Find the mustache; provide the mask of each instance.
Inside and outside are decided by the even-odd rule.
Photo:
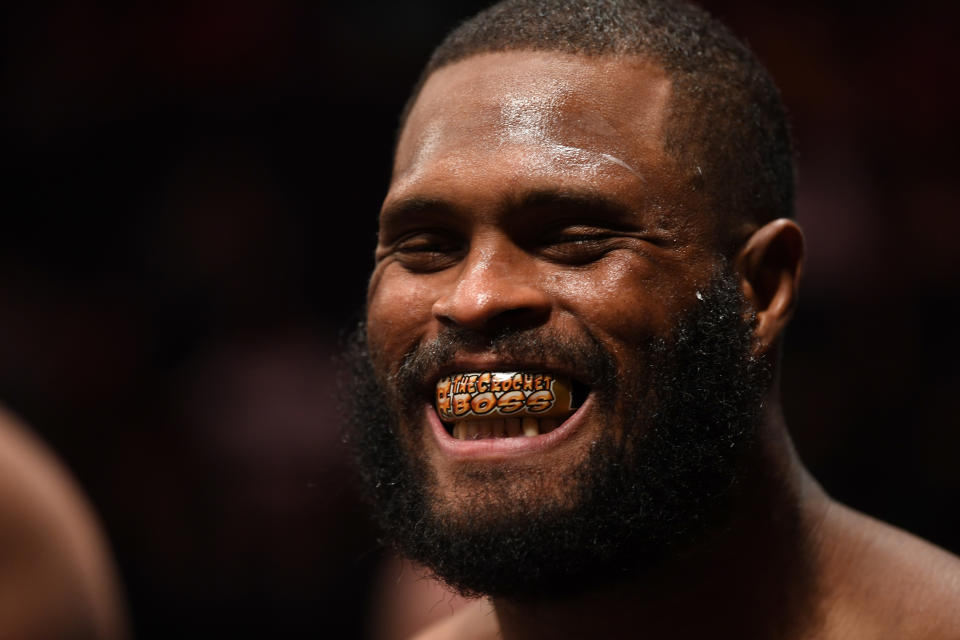
[[[548,329],[505,329],[493,334],[480,335],[474,331],[457,327],[444,327],[434,339],[417,343],[406,353],[392,381],[394,389],[418,388],[426,392],[431,390],[441,367],[458,357],[481,354],[509,361],[549,362],[576,371],[581,380],[593,387],[608,388],[616,381],[617,367],[612,354],[588,330],[576,336],[564,335]]]

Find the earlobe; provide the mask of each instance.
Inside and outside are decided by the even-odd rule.
[[[756,340],[755,348],[758,354],[767,354],[783,332],[797,303],[804,256],[804,237],[801,229],[793,220],[782,218],[771,221],[758,229],[748,238],[738,253],[735,262],[736,271],[740,276],[743,293],[757,314],[754,332]]]

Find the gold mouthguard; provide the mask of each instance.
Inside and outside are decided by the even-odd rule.
[[[481,418],[524,417],[565,417],[574,409],[570,380],[550,373],[538,372],[484,372],[457,373],[440,379],[436,386],[436,408],[441,420],[448,422]]]

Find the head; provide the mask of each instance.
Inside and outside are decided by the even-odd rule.
[[[701,10],[673,2],[501,2],[458,29],[435,52],[403,118],[389,191],[381,212],[376,265],[369,287],[366,321],[355,338],[357,392],[352,432],[388,535],[406,552],[463,591],[535,598],[634,575],[723,527],[729,502],[756,441],[763,401],[771,397],[777,344],[795,300],[802,242],[792,215],[793,172],[789,138],[776,90],[752,55]],[[433,404],[436,382],[447,375],[479,371],[546,371],[582,392],[578,409],[552,422],[536,420],[541,436],[512,435],[504,421],[475,422],[461,432],[442,422]]]

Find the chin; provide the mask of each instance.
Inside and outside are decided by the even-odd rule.
[[[430,505],[434,517],[449,524],[458,523],[465,527],[488,526],[521,521],[532,513],[561,512],[575,509],[579,493],[583,493],[576,470],[584,464],[580,463],[571,469],[553,469],[545,470],[508,463],[499,468],[491,468],[487,465],[461,469],[452,474],[447,481],[432,487]]]

